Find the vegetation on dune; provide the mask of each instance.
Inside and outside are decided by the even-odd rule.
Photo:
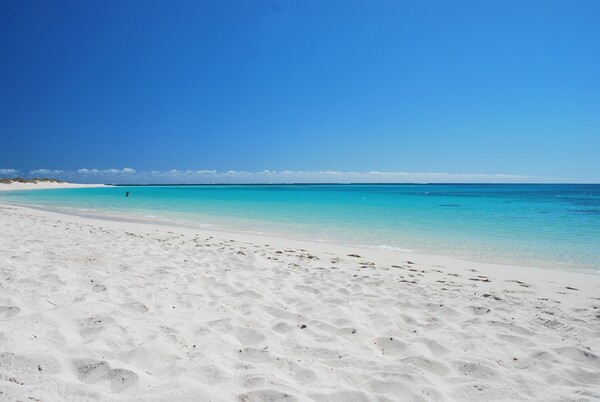
[[[56,179],[42,178],[37,178],[27,179],[19,177],[15,177],[17,178],[0,178],[0,183],[3,184],[9,184],[14,182],[19,183],[35,183],[33,184],[42,183],[65,183],[65,181],[60,180]]]

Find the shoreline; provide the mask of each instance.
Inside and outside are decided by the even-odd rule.
[[[9,206],[28,210],[45,212],[62,216],[70,216],[77,218],[127,224],[136,224],[190,231],[225,237],[238,236],[247,237],[253,242],[255,237],[271,243],[294,242],[309,247],[328,247],[341,248],[347,251],[356,249],[365,250],[380,254],[391,254],[391,256],[407,256],[414,259],[424,259],[426,264],[429,258],[451,265],[472,264],[486,265],[498,269],[526,270],[530,269],[555,272],[576,273],[587,275],[600,276],[600,266],[595,269],[575,267],[562,268],[554,265],[543,266],[496,262],[484,259],[477,260],[455,256],[400,249],[395,247],[359,244],[346,244],[333,240],[310,240],[305,238],[280,236],[274,233],[253,232],[231,228],[217,228],[187,224],[164,218],[152,217],[152,218],[126,214],[121,216],[91,212],[102,212],[100,211],[91,211],[85,214],[84,211],[56,209],[44,206],[6,203],[0,201],[0,206]],[[99,187],[103,185],[92,185]]]
[[[63,189],[68,188],[90,188],[103,187],[107,187],[110,185],[102,184],[90,184],[72,183],[64,182],[60,183],[56,182],[46,182],[30,183],[14,182],[8,183],[0,183],[0,191],[8,191],[31,190]]]
[[[376,246],[343,244],[332,242],[324,242],[301,239],[286,238],[263,233],[249,233],[241,231],[234,231],[178,225],[169,220],[157,221],[149,218],[148,221],[132,218],[119,218],[101,215],[81,215],[74,213],[67,213],[49,208],[7,204],[0,202],[0,208],[5,207],[17,208],[29,213],[40,212],[40,216],[58,219],[75,223],[85,223],[93,225],[105,224],[107,227],[124,230],[129,229],[143,230],[147,229],[172,232],[177,231],[191,236],[197,234],[203,237],[219,238],[224,241],[232,239],[236,241],[284,248],[288,246],[319,253],[329,252],[338,255],[359,253],[361,257],[376,261],[381,265],[389,264],[396,260],[410,260],[424,265],[433,266],[442,265],[457,269],[465,265],[477,266],[491,273],[499,274],[503,276],[502,272],[506,270],[509,276],[519,275],[524,272],[524,278],[529,278],[533,275],[547,273],[555,279],[567,280],[569,275],[573,275],[598,278],[598,283],[600,287],[600,274],[592,271],[542,267],[468,260],[444,255],[419,253],[408,251],[380,248]]]
[[[93,219],[22,207],[0,205],[0,322],[0,393],[13,399],[68,400],[95,399],[159,400],[178,399],[264,401],[304,401],[317,400],[394,401],[400,395],[409,400],[600,399],[600,276],[572,272],[468,262],[442,257],[270,238],[266,236]]]

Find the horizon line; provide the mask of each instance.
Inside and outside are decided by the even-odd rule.
[[[280,182],[262,183],[258,182],[252,183],[234,183],[217,182],[213,183],[98,183],[108,186],[122,187],[129,186],[141,187],[146,186],[258,186],[281,185],[372,185],[600,185],[600,182],[518,182]]]
[[[229,185],[288,184],[431,184],[435,183],[456,184],[462,183],[481,184],[503,183],[508,184],[528,183],[533,184],[599,184],[600,180],[591,178],[572,178],[545,176],[526,174],[496,173],[465,173],[384,171],[302,170],[260,170],[256,171],[236,170],[216,170],[212,169],[188,170],[173,169],[167,170],[138,170],[128,167],[117,169],[113,168],[97,169],[82,168],[76,169],[36,169],[27,171],[18,169],[0,169],[0,177],[9,178],[52,178],[68,182],[94,184],[100,183],[128,185]]]

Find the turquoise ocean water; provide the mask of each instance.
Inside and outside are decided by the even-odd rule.
[[[166,222],[192,227],[273,235],[291,238],[452,256],[475,261],[581,270],[600,274],[600,185],[416,184],[394,185],[311,185],[173,186],[122,186],[102,188],[39,190],[0,192],[0,202],[38,207],[81,215]]]

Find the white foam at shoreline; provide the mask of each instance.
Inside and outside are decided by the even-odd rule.
[[[377,245],[379,246],[374,246],[374,247],[379,249],[393,251],[406,252],[411,253],[409,252],[414,252],[414,250],[397,247],[386,245]]]

